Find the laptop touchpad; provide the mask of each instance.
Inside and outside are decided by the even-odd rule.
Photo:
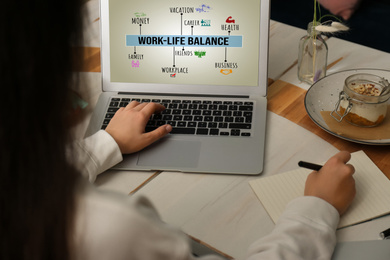
[[[199,158],[201,145],[201,141],[169,140],[163,140],[147,148],[140,153],[138,160],[137,165],[144,166],[149,166],[158,168],[163,167],[167,169],[171,168],[173,169],[184,168],[193,168],[197,166]]]

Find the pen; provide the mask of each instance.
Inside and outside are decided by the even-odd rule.
[[[388,229],[387,229],[381,232],[380,235],[382,239],[390,239],[390,228]]]
[[[298,166],[309,169],[316,171],[318,171],[323,167],[320,165],[316,164],[303,161],[299,161],[298,164]]]

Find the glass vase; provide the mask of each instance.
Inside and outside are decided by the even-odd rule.
[[[298,64],[298,79],[309,84],[312,84],[318,80],[326,75],[328,49],[327,45],[325,41],[322,37],[320,32],[316,31],[314,26],[312,22],[308,24],[307,35],[301,38],[299,43]]]

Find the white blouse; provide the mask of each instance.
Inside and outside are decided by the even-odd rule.
[[[130,196],[100,190],[87,182],[81,184],[76,195],[77,206],[74,222],[74,254],[76,259],[106,260],[127,259],[157,260],[196,259],[192,255],[188,237],[178,229],[161,221],[158,214],[150,201],[146,197],[136,195]],[[330,259],[336,243],[336,237],[335,233],[339,220],[339,215],[336,209],[324,200],[314,197],[300,197],[290,202],[285,211],[270,234],[254,242],[248,250],[247,259],[268,259],[272,260],[281,259]],[[94,181],[97,175],[121,161],[122,156],[114,139],[106,132],[102,130],[94,135],[76,143],[75,156],[82,162],[78,165],[90,182]],[[222,258],[215,255],[201,256],[201,259],[217,260]]]

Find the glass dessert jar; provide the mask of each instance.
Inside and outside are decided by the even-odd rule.
[[[339,94],[339,99],[335,107],[334,111],[331,112],[331,116],[340,122],[344,119],[351,124],[362,127],[371,127],[379,125],[385,119],[387,111],[387,102],[390,97],[390,91],[389,82],[384,78],[371,74],[361,73],[352,75],[346,78],[343,89]]]

